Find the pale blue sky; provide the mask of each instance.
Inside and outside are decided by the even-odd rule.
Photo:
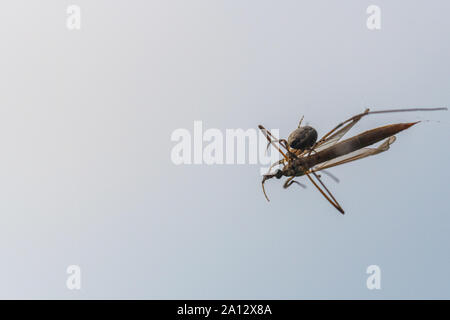
[[[176,166],[170,162],[171,134],[177,128],[192,129],[194,120],[202,120],[205,128],[256,128],[258,124],[279,129],[283,137],[296,127],[301,116],[322,134],[339,122],[369,107],[376,109],[428,106],[450,106],[450,55],[448,1],[266,1],[180,1],[13,1],[2,4],[1,35],[0,156],[0,284],[0,298],[233,298],[237,299],[356,298],[450,298],[450,264],[449,159],[450,122],[448,113],[378,115],[362,120],[353,133],[390,123],[428,120],[400,134],[389,152],[332,170],[342,181],[338,184],[327,182],[347,213],[340,216],[313,188],[283,190],[281,180],[266,183],[272,201],[268,204],[261,193],[258,165],[222,166]],[[76,3],[82,8],[82,30],[68,32],[65,22],[67,5]],[[73,263],[82,269],[82,291],[69,291],[66,287],[66,268]],[[366,267],[372,264],[381,266],[382,290],[370,292],[366,287]],[[366,29],[366,8],[373,3],[381,7],[382,27],[378,32]]]

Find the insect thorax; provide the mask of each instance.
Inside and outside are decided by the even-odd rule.
[[[307,171],[306,165],[302,158],[297,159],[293,160],[283,168],[283,175],[286,176],[300,176],[304,175],[305,171],[306,169]]]

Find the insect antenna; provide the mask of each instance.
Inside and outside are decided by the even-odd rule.
[[[264,185],[265,181],[269,179],[274,177],[276,175],[274,174],[266,174],[263,176],[262,185],[262,189],[265,197],[268,202],[270,202],[270,201],[266,193]]]

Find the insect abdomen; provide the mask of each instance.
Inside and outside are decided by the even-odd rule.
[[[289,135],[288,139],[288,143],[291,148],[296,149],[304,150],[313,146],[315,143],[317,139],[317,131],[313,128],[309,126],[303,126],[305,127],[300,127],[295,130]]]

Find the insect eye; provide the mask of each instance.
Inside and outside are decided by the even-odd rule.
[[[281,178],[283,174],[281,170],[279,169],[278,169],[275,174],[275,176],[278,180],[279,179]]]

